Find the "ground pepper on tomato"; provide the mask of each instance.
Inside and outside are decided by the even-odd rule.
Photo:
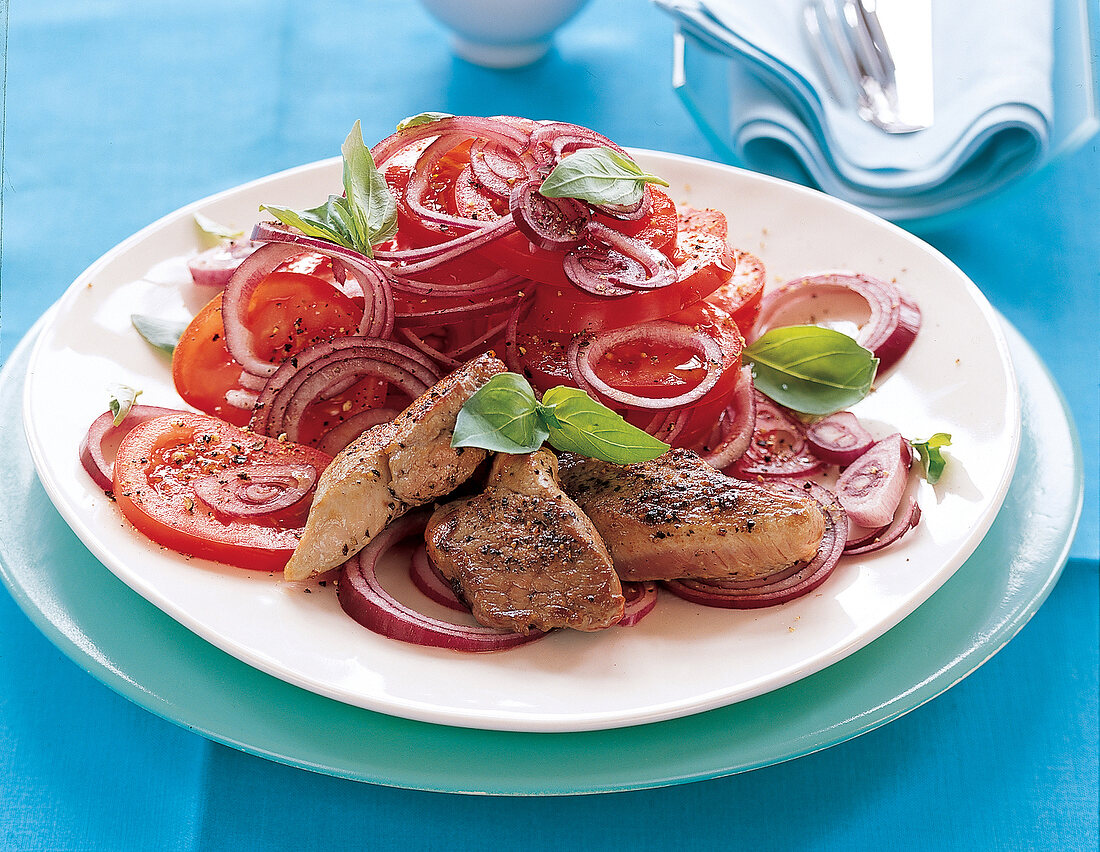
[[[157,543],[185,554],[206,558],[249,570],[281,571],[299,541],[312,497],[312,484],[332,459],[316,449],[247,432],[210,415],[180,413],[157,418],[136,425],[121,441],[114,467],[114,496],[121,511],[136,528]],[[225,514],[217,503],[207,503],[195,489],[203,477],[216,477],[223,482],[245,481],[258,470],[268,471],[281,468],[308,473],[313,479],[303,496],[291,505],[273,512],[250,515]]]

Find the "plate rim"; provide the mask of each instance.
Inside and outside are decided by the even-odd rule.
[[[889,232],[952,271],[988,322],[1000,361],[1007,373],[1011,428],[1010,463],[1001,470],[991,509],[974,528],[965,545],[941,568],[942,579],[929,578],[904,606],[894,609],[877,635],[886,632],[924,603],[971,555],[994,522],[1012,480],[1019,454],[1021,401],[1010,350],[994,309],[974,282],[944,254],[898,226],[852,204],[804,186],[725,164],[690,156],[644,149],[629,149],[639,155],[678,164],[682,167],[712,169],[735,173],[738,178],[842,207],[869,225]],[[385,703],[389,712],[425,722],[502,730],[567,732],[627,727],[704,712],[731,701],[727,697],[718,702],[706,692],[688,709],[677,709],[687,700],[681,699],[632,711],[612,710],[589,711],[582,720],[552,712],[509,714],[499,710],[492,713],[464,711],[456,707],[439,708],[411,698],[376,700],[375,705]],[[58,301],[64,302],[114,260],[155,232],[219,201],[251,191],[258,186],[339,167],[340,157],[330,157],[262,176],[189,203],[167,213],[108,250],[75,279]],[[802,662],[790,677],[765,690],[780,689],[836,662],[872,640],[861,634],[857,641],[828,654],[818,654],[812,667]],[[202,623],[170,603],[169,608],[153,604],[201,636]],[[272,675],[319,694],[354,703],[310,682],[298,681],[283,674]],[[245,648],[244,653],[229,653],[261,670],[271,672],[262,656]],[[41,470],[43,449],[27,434],[36,469]],[[40,333],[31,350],[30,365],[34,364],[47,335]],[[48,494],[56,506],[55,484],[40,476]],[[92,552],[97,554],[97,544],[86,540],[79,523],[74,529]],[[24,396],[24,412],[29,406],[31,381],[26,382]],[[136,588],[124,577],[119,578],[131,588]]]
[[[256,738],[240,732],[221,732],[195,718],[210,708],[187,712],[93,653],[90,643],[68,634],[41,608],[21,582],[9,561],[8,544],[0,545],[0,578],[30,621],[76,665],[125,698],[168,721],[239,750],[300,768],[347,779],[410,789],[452,793],[476,793],[498,795],[561,795],[646,789],[719,777],[770,765],[828,748],[881,726],[913,710],[955,685],[991,658],[1023,628],[1053,588],[1066,561],[1082,506],[1083,478],[1080,443],[1068,408],[1044,365],[1023,338],[1009,327],[1019,344],[1016,355],[1030,360],[1037,378],[1052,388],[1061,404],[1059,420],[1068,427],[1073,448],[1073,511],[1059,548],[1040,563],[1046,567],[1032,595],[987,631],[984,624],[976,632],[980,641],[959,653],[950,653],[946,665],[931,664],[927,678],[862,712],[849,712],[845,718],[804,735],[790,737],[788,747],[756,761],[709,766],[678,775],[660,774],[598,782],[548,780],[537,786],[530,783],[499,784],[494,790],[467,780],[457,783],[427,782],[421,777],[384,776],[364,770],[354,771],[275,747],[248,741]],[[128,605],[147,606],[157,619],[181,631],[184,640],[198,643],[226,665],[244,667],[262,681],[269,681],[278,689],[301,693],[309,699],[334,704],[369,723],[381,720],[430,735],[430,739],[452,743],[480,735],[491,736],[497,742],[538,745],[574,741],[588,749],[595,738],[590,733],[558,734],[488,731],[416,723],[349,706],[297,690],[282,681],[254,670],[174,622],[115,577],[104,565],[97,568],[129,594]],[[42,327],[41,319],[0,368],[0,394],[5,394],[10,383],[22,383],[21,359],[26,359],[32,337]],[[692,721],[720,720],[725,716],[744,712],[751,702],[769,701],[769,694],[697,716]],[[852,660],[888,645],[904,623],[847,659]],[[796,692],[809,688],[808,680],[837,677],[831,668],[781,689]],[[659,735],[676,729],[683,720],[672,720],[642,727]],[[54,613],[73,630],[79,630],[67,613]],[[0,396],[0,429],[7,428],[5,407]],[[96,559],[79,544],[95,568]],[[718,723],[714,730],[720,735],[727,727]],[[17,452],[26,457],[28,447],[21,445]],[[230,689],[239,690],[242,686],[230,680]],[[612,737],[621,731],[595,732]],[[31,479],[40,487],[32,467]],[[949,625],[962,632],[962,624]]]

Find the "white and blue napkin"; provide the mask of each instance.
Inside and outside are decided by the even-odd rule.
[[[895,220],[932,216],[965,205],[1036,169],[1047,157],[1051,146],[1055,99],[1052,83],[1055,21],[1052,2],[1006,3],[1001,0],[933,0],[935,119],[931,127],[912,134],[890,135],[859,118],[853,107],[832,100],[825,78],[803,31],[803,0],[654,0],[676,18],[685,33],[734,58],[729,64],[729,146],[743,165],[787,178],[807,173],[822,190]]]

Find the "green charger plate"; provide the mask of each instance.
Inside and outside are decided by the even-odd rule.
[[[0,574],[17,603],[50,641],[93,676],[143,708],[223,744],[298,767],[360,781],[421,790],[509,795],[552,795],[640,789],[723,776],[780,762],[837,744],[889,722],[950,688],[1004,647],[1042,604],[1062,571],[1080,512],[1083,474],[1080,447],[1065,404],[1041,361],[1011,326],[1007,330],[1022,395],[1023,432],[1020,459],[1009,494],[991,530],[973,555],[939,591],[895,628],[866,647],[821,672],[757,698],[693,716],[634,728],[563,734],[501,732],[439,726],[371,712],[315,695],[255,670],[197,637],[123,584],[89,553],[54,509],[38,481],[23,435],[21,415],[23,380],[36,327],[20,345],[0,373],[0,444],[6,451],[0,474]],[[1061,459],[1036,451],[1039,444],[1073,448]]]

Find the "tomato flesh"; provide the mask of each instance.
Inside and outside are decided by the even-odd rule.
[[[267,276],[257,288],[248,309],[247,324],[256,342],[257,353],[270,363],[280,364],[295,353],[324,340],[356,333],[363,310],[361,300],[344,295],[329,279],[332,266],[316,263],[316,255],[304,255]],[[240,427],[248,424],[252,410],[233,406],[226,401],[226,394],[239,389],[242,365],[233,358],[226,347],[221,312],[221,294],[217,295],[197,314],[179,340],[173,358],[173,377],[178,394],[190,405]],[[327,430],[362,411],[385,403],[385,384],[373,379],[365,379],[340,394],[313,405],[303,415],[300,434],[304,443],[316,444]],[[310,269],[311,273],[282,271],[289,268]]]
[[[278,512],[244,518],[224,516],[194,494],[195,479],[210,474],[245,477],[251,465],[289,464],[313,466],[319,476],[332,459],[314,448],[255,435],[212,416],[186,413],[168,415],[136,425],[121,442],[114,468],[114,494],[121,511],[137,529],[158,543],[179,552],[249,569],[279,572],[284,567],[300,539],[309,508],[312,491],[294,505]]]

